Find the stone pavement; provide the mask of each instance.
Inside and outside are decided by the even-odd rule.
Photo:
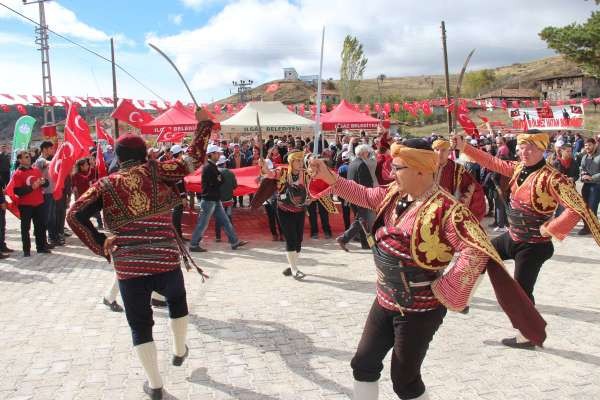
[[[170,339],[165,310],[155,310],[155,334],[165,386],[170,399],[257,399],[276,400],[348,399],[353,384],[349,363],[358,342],[366,316],[374,297],[374,268],[369,253],[352,244],[352,253],[341,252],[331,240],[306,240],[299,267],[309,276],[301,283],[280,274],[286,263],[282,244],[251,237],[250,247],[232,253],[226,244],[206,243],[210,251],[196,258],[212,277],[204,285],[195,272],[185,273],[190,309],[189,358],[180,369],[170,365]],[[110,312],[99,301],[114,277],[110,265],[83,248],[78,240],[70,237],[66,246],[55,250],[53,255],[35,255],[25,260],[19,252],[0,264],[0,344],[0,399],[142,399],[143,372],[133,354],[129,330],[123,314]],[[500,338],[513,334],[508,321],[496,303],[487,278],[477,292],[468,315],[449,313],[432,343],[422,371],[432,399],[600,399],[600,307],[597,296],[600,285],[600,252],[591,238],[572,236],[556,246],[555,257],[543,267],[535,293],[539,308],[549,324],[546,348],[534,351],[506,349],[499,345]],[[389,362],[387,358],[381,382],[381,399],[395,399],[389,378]],[[21,249],[17,221],[9,216],[9,247]]]

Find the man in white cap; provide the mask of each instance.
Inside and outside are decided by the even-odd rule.
[[[202,187],[200,207],[201,211],[190,242],[190,251],[195,252],[203,252],[207,251],[199,245],[205,231],[208,226],[209,219],[214,214],[216,219],[224,229],[228,237],[232,249],[234,250],[248,243],[247,241],[239,240],[234,229],[223,208],[220,198],[220,187],[223,182],[223,177],[216,164],[220,157],[221,153],[221,147],[210,143],[207,148],[207,161],[203,168],[201,177]]]

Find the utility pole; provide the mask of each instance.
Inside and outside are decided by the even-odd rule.
[[[116,73],[115,60],[114,46],[114,42],[113,38],[110,39],[111,53],[112,76],[113,94],[113,110],[116,109],[118,100],[117,93]],[[115,138],[119,138],[119,122],[115,117],[114,122],[114,130]]]
[[[50,70],[49,53],[48,34],[45,14],[44,3],[50,0],[39,0],[33,1],[23,0],[23,5],[33,4],[37,3],[39,7],[39,25],[35,27],[36,37],[35,42],[38,46],[41,53],[42,77],[43,91],[42,95],[43,99],[43,105],[44,125],[54,124],[55,120],[54,112],[54,108],[51,103],[52,95],[52,87]]]
[[[251,90],[251,85],[254,83],[253,80],[242,80],[238,81],[232,81],[232,85],[236,87],[237,87],[237,93],[239,94],[240,98],[240,103],[244,103],[246,100],[246,93]]]
[[[441,25],[442,40],[444,63],[445,82],[446,98],[446,106],[447,116],[448,130],[448,134],[452,134],[452,115],[450,107],[450,89],[449,76],[448,61],[447,50],[446,35],[445,22],[442,20]]]

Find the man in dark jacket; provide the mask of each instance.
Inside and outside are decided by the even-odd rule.
[[[227,158],[222,154],[216,164],[222,177],[222,183],[220,187],[221,203],[229,220],[232,222],[232,212],[234,200],[233,199],[233,192],[238,186],[236,178],[232,171],[231,171],[225,167],[227,160]],[[221,235],[222,227],[218,219],[215,222],[215,235],[217,243],[221,241]]]
[[[353,205],[352,206],[356,218],[349,228],[340,236],[336,238],[336,241],[343,250],[348,251],[346,244],[355,237],[356,234],[360,234],[361,246],[364,249],[368,249],[369,247],[364,230],[361,226],[361,220],[365,229],[369,231],[375,216],[371,210]],[[370,147],[364,144],[356,147],[355,150],[356,158],[349,164],[348,171],[348,179],[356,182],[361,185],[371,188],[374,184],[372,176],[366,161],[369,157]]]
[[[2,144],[0,147],[0,187],[5,188],[8,183],[10,179],[10,167],[11,157],[10,153],[6,144]]]
[[[190,251],[195,252],[204,252],[207,250],[199,246],[200,242],[209,222],[210,217],[214,214],[216,219],[223,227],[228,237],[232,249],[234,250],[248,243],[249,242],[239,240],[232,225],[227,216],[224,210],[221,202],[220,187],[223,182],[223,178],[216,164],[221,154],[221,149],[219,146],[210,144],[207,149],[207,161],[203,168],[201,177],[202,187],[200,206],[201,211],[198,217],[198,221],[190,242]]]

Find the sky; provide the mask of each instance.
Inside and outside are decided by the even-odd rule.
[[[474,69],[500,66],[555,55],[537,35],[545,26],[561,26],[576,22],[584,22],[597,7],[594,1],[574,0],[506,0],[494,2],[475,0],[431,0],[424,2],[400,0],[154,0],[53,0],[46,3],[46,17],[49,28],[109,58],[111,36],[116,41],[116,61],[152,91],[146,89],[122,72],[117,73],[119,97],[150,100],[158,99],[155,94],[168,101],[181,100],[187,103],[190,98],[175,72],[147,43],[154,43],[173,59],[185,77],[199,102],[210,102],[229,96],[235,80],[253,80],[256,85],[283,77],[283,67],[294,67],[302,75],[318,74],[322,30],[325,26],[323,79],[339,77],[340,53],[345,35],[356,36],[362,44],[368,61],[364,77],[439,74],[443,73],[440,21],[446,21],[450,70],[457,73],[470,49],[477,49],[469,67]],[[42,94],[40,54],[34,43],[34,25],[0,6],[0,93],[23,94]],[[50,39],[50,62],[54,95],[112,97],[111,69],[109,63],[51,34]],[[21,0],[0,0],[37,21],[39,7],[35,4],[23,5]]]

